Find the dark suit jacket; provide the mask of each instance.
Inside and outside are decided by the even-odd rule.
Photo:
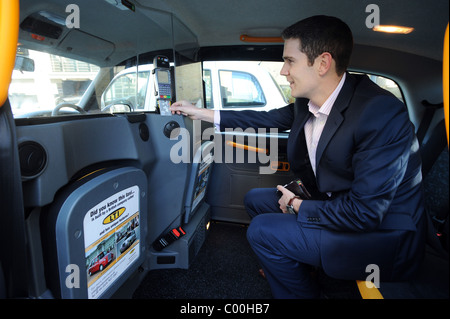
[[[316,178],[307,185],[321,193],[332,192],[331,198],[325,200],[317,195],[315,200],[302,201],[297,221],[305,227],[322,229],[321,252],[324,271],[331,276],[344,279],[365,279],[371,272],[367,266],[375,263],[381,271],[381,281],[408,279],[417,269],[423,255],[425,239],[425,223],[422,187],[421,162],[417,140],[405,106],[393,95],[377,86],[364,75],[348,75],[329,115],[318,145],[316,156]],[[307,104],[308,100],[298,98],[294,104],[267,112],[244,111],[238,112],[221,111],[221,129],[241,127],[291,129],[288,142],[288,156],[291,168],[300,178],[314,179],[310,169],[307,150],[304,140],[304,125],[310,115]]]

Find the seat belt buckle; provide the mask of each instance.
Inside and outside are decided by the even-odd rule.
[[[171,229],[169,232],[163,235],[153,242],[152,246],[156,251],[160,251],[171,244],[175,241],[187,234],[186,233],[180,225],[179,227]]]

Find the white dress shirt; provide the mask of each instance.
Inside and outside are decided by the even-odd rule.
[[[346,75],[344,72],[344,75],[336,88],[324,103],[322,106],[318,106],[313,103],[309,100],[308,107],[309,105],[309,110],[313,115],[308,120],[305,124],[304,129],[307,147],[311,164],[314,174],[316,174],[316,156],[317,146],[324,127],[326,123],[329,114],[340,91],[345,81]]]

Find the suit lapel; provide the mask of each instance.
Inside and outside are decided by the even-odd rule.
[[[333,136],[342,123],[344,119],[342,113],[349,105],[354,93],[355,87],[356,82],[354,77],[347,73],[345,82],[332,108],[322,133],[319,141],[316,153],[316,171],[321,158],[325,149]]]
[[[298,148],[299,142],[300,134],[303,129],[306,122],[309,118],[310,114],[307,103],[308,103],[308,99],[296,99],[294,106],[294,120],[293,124],[291,128],[290,137],[293,137],[291,144],[294,148]],[[307,153],[307,149],[295,149],[296,156],[299,156],[300,154]]]
[[[310,114],[307,103],[308,103],[308,99],[296,99],[294,106],[294,121],[291,130],[293,136],[298,136],[299,132],[304,126],[306,122],[309,118]]]

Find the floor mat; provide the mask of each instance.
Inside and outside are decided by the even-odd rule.
[[[268,283],[259,273],[259,263],[246,238],[247,226],[213,221],[206,241],[188,270],[182,269],[167,269],[150,271],[144,280],[134,293],[133,298],[138,299],[271,299],[272,295]],[[334,279],[327,276],[319,269],[315,274],[322,290],[322,297],[328,299],[361,299],[360,295],[355,282]]]
[[[259,267],[257,259],[247,241],[246,236],[246,226],[224,223],[212,223],[208,236],[198,254],[188,270],[180,269],[174,269],[154,270],[149,272],[144,280],[134,293],[133,298],[140,299],[147,298],[152,299],[156,298],[167,299],[190,299],[194,298],[205,299],[267,299],[272,297],[267,281],[258,274]]]

